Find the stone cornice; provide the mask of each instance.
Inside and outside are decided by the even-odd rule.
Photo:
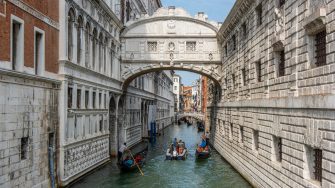
[[[45,23],[58,30],[59,30],[59,24],[57,19],[57,21],[52,19],[46,15],[45,15],[39,11],[32,7],[26,3],[22,1],[16,0],[6,0],[9,2],[20,8],[26,12],[39,19]]]
[[[218,28],[211,24],[211,23],[196,19],[195,18],[178,16],[159,16],[155,17],[151,17],[146,19],[141,19],[127,26],[122,33],[121,37],[125,36],[127,32],[136,27],[140,25],[152,22],[160,21],[173,20],[182,21],[193,22],[207,27],[211,29],[216,33],[218,33]]]
[[[219,30],[218,34],[218,38],[221,44],[227,37],[228,37],[232,30],[234,30],[234,29],[241,19],[245,14],[251,7],[251,5],[256,1],[254,0],[237,0],[234,5],[232,9],[227,17]]]

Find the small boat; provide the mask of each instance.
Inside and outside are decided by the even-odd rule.
[[[177,154],[177,151],[174,150],[171,154],[170,149],[170,148],[167,149],[166,156],[166,160],[185,160],[187,157],[188,151],[186,147],[184,145],[184,149],[182,154]]]
[[[201,124],[198,124],[198,132],[203,132],[204,131],[204,127],[203,124],[199,123]]]
[[[121,157],[121,159],[122,160],[118,161],[118,165],[119,169],[123,172],[129,172],[138,169],[137,165],[136,164],[133,159],[134,156],[135,159],[138,154],[141,158],[141,159],[137,164],[141,167],[144,165],[146,157],[148,150],[148,143],[147,141],[143,141],[138,144],[130,148],[131,154],[129,151],[125,151]],[[132,161],[132,163],[130,166],[129,164],[127,165],[126,159],[128,159]],[[132,156],[133,154],[133,157]]]
[[[196,159],[206,159],[210,157],[210,149],[208,149],[208,151],[197,152],[199,151],[197,149],[195,153]]]

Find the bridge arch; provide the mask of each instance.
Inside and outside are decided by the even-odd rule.
[[[130,22],[126,25],[126,29],[122,32],[121,37],[122,48],[121,51],[122,62],[121,67],[121,77],[123,81],[123,89],[125,90],[131,81],[137,77],[147,73],[163,70],[181,70],[188,71],[204,75],[213,80],[219,87],[221,78],[221,56],[217,34],[220,25],[215,22],[208,21],[204,13],[199,13],[195,17],[191,17],[186,11],[180,8],[169,7],[169,8],[159,8],[154,15],[150,17],[144,17],[136,21]]]

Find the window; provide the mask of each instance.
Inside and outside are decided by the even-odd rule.
[[[244,131],[243,133],[244,129],[243,126],[240,126],[240,143],[244,143]]]
[[[82,36],[83,24],[83,20],[81,16],[78,17],[77,34],[77,63],[80,64],[81,64],[81,60],[82,46]]]
[[[253,146],[254,150],[258,150],[259,146],[259,131],[255,130],[253,132],[253,142],[254,148]]]
[[[236,49],[236,37],[234,34],[232,37],[232,50],[235,51]]]
[[[285,4],[285,0],[279,0],[279,7],[281,7]]]
[[[102,132],[103,128],[103,116],[101,116],[99,122],[99,131]]]
[[[148,47],[148,51],[151,52],[156,52],[157,50],[157,42],[149,42],[147,43]]]
[[[260,3],[256,8],[256,18],[257,26],[263,25],[262,24],[263,20],[262,19],[262,4]]]
[[[27,159],[28,147],[28,137],[24,137],[22,138],[21,139],[21,143],[20,152],[20,156],[21,160]]]
[[[130,6],[130,2],[128,0],[126,3],[126,22],[128,22],[129,21],[131,16],[130,17],[131,10],[132,10]]]
[[[326,65],[326,32],[325,30],[315,35],[315,44],[316,66],[321,66]]]
[[[241,74],[242,80],[242,85],[245,86],[246,84],[247,79],[246,76],[246,71],[244,67],[243,69],[242,67],[241,72],[242,76]]]
[[[22,64],[23,66],[24,48],[24,34],[23,21],[20,20],[20,19],[13,16],[12,21],[11,40],[11,46],[12,70],[19,70],[21,66]]]
[[[89,66],[90,60],[89,62],[90,56],[90,27],[89,23],[86,24],[85,35],[85,65],[87,69]]]
[[[102,104],[102,93],[99,93],[99,97],[98,108],[101,108]]]
[[[232,74],[232,88],[235,88],[235,74]]]
[[[80,109],[81,107],[81,89],[77,89],[77,108]]]
[[[114,61],[115,47],[114,42],[112,42],[111,45],[110,55],[111,61],[111,68],[110,66],[111,70],[111,76],[113,73],[113,67]]]
[[[278,76],[281,77],[281,76],[285,76],[285,51],[283,50],[279,52],[279,57],[278,72]]]
[[[175,86],[175,90],[177,90],[177,88],[179,87]]]
[[[97,31],[95,27],[93,31],[92,47],[92,60],[93,58],[92,64],[92,68],[94,71],[96,67],[95,66],[96,60],[97,44],[98,41],[97,36]]]
[[[85,92],[85,108],[88,109],[89,105],[89,92],[87,89]]]
[[[230,123],[229,135],[229,139],[232,140],[233,136],[233,125],[234,124]]]
[[[309,146],[305,145],[304,150],[305,148],[304,165],[304,178],[309,179],[315,180],[321,182],[322,180],[322,150],[318,149],[314,149]]]
[[[73,89],[70,87],[68,87],[68,108],[72,108],[72,101]]]
[[[273,137],[273,160],[279,162],[283,161],[282,160],[282,138],[274,136]]]
[[[259,61],[255,63],[255,73],[257,81],[257,82],[261,82],[261,62]]]
[[[93,109],[96,108],[96,92],[93,92],[93,96],[92,94],[93,98],[92,97],[93,104]]]
[[[105,93],[104,96],[103,106],[106,110],[106,105],[107,95]]]
[[[228,56],[228,52],[227,43],[224,47],[224,51],[226,58]]]
[[[68,43],[68,59],[71,61],[73,57],[73,30],[75,19],[75,14],[73,9],[70,9],[69,13],[68,11],[68,21],[67,26],[68,31],[67,35]]]
[[[102,72],[103,68],[103,37],[101,32],[99,36],[99,42],[98,40],[99,45],[99,49],[97,50],[99,50],[98,55],[98,59],[99,57],[97,64],[98,62],[98,71]]]
[[[190,42],[186,42],[186,51],[189,52],[195,52],[196,50],[196,42],[192,41]]]
[[[247,36],[247,27],[246,23],[243,23],[241,27],[242,32],[241,30],[242,34],[241,32],[242,37],[240,38],[245,39]]]
[[[43,70],[44,62],[44,43],[43,34],[41,32],[35,31],[35,47],[34,52],[35,50],[34,57],[34,64],[35,74],[37,75],[41,75]]]

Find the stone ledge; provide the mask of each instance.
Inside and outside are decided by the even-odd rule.
[[[329,109],[334,110],[335,108],[335,95],[317,95],[313,96],[301,96],[297,97],[281,98],[259,99],[257,99],[245,101],[227,102],[219,103],[218,107],[227,107],[244,108],[248,107],[261,108],[282,108],[305,109],[320,109],[325,110]]]

